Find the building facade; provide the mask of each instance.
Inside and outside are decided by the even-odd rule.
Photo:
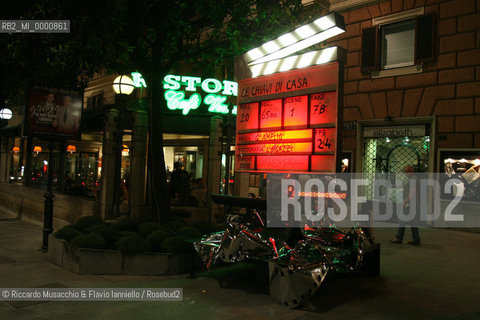
[[[463,159],[473,164],[480,161],[480,42],[479,34],[480,2],[472,0],[461,1],[457,0],[443,1],[388,0],[384,1],[331,1],[331,10],[338,10],[345,18],[346,32],[334,38],[328,45],[339,45],[347,50],[347,62],[345,66],[344,101],[344,121],[357,123],[357,131],[344,136],[344,151],[352,151],[355,172],[396,172],[408,164],[416,165],[420,171],[443,172],[447,159],[457,160],[456,165]]]
[[[368,173],[399,172],[408,164],[423,172],[463,172],[480,164],[480,0],[332,0],[324,6],[343,15],[347,31],[321,44],[326,47],[336,45],[345,48],[347,53],[344,71],[343,148],[343,162],[347,171]],[[82,141],[70,141],[55,148],[62,173],[58,175],[60,188],[55,201],[56,226],[74,221],[83,215],[97,214],[108,219],[123,214],[140,217],[149,205],[147,160],[148,118],[145,109],[121,111],[120,104],[132,102],[119,100],[110,86],[116,76],[101,76],[91,82],[85,93]],[[176,162],[189,174],[191,192],[186,200],[174,194],[171,202],[198,220],[213,220],[216,208],[207,195],[226,191],[243,196],[253,193],[260,197],[266,180],[264,174],[236,174],[233,179],[224,173],[233,169],[230,145],[225,148],[226,115],[202,112],[201,108],[186,115],[180,110],[171,110],[163,115],[165,165],[172,172]],[[3,131],[0,159],[0,193],[3,200],[2,208],[16,214],[21,213],[27,219],[41,221],[43,212],[43,190],[13,183],[27,179],[39,184],[44,182],[47,141],[19,137],[18,124]],[[214,78],[214,73],[207,75],[184,68],[176,73],[182,76],[199,75],[201,80]],[[34,181],[25,171],[26,166],[37,169],[38,181]],[[34,154],[36,145],[44,151]],[[188,79],[181,85],[188,86]]]

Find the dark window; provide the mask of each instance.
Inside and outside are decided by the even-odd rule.
[[[430,62],[434,61],[434,25],[435,21],[434,14],[428,14],[411,19],[399,22],[364,29],[362,32],[362,49],[361,68],[362,72],[368,72],[382,69],[389,69],[410,66],[424,62]]]
[[[103,94],[97,94],[92,96],[92,107],[95,108],[101,107],[103,104]]]

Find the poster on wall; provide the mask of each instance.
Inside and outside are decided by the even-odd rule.
[[[52,139],[80,139],[80,126],[82,114],[83,95],[76,89],[66,89],[44,86],[32,86],[27,95],[27,102],[24,114],[23,131],[23,136],[43,136]]]

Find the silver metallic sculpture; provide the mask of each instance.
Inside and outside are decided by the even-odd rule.
[[[258,259],[269,263],[270,294],[274,300],[282,304],[296,306],[311,297],[319,288],[329,271],[333,270],[340,273],[345,273],[359,271],[364,263],[365,254],[372,249],[373,244],[363,229],[356,227],[347,232],[337,227],[313,228],[307,227],[303,230],[293,229],[274,229],[266,228],[264,221],[256,210],[250,210],[248,214],[232,214],[228,216],[226,230],[205,236],[199,241],[194,243],[194,247],[200,256],[207,269],[211,270],[220,261],[230,263],[252,259]],[[298,234],[292,242],[292,235],[296,230]]]

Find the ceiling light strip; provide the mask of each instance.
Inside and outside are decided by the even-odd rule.
[[[250,66],[250,69],[252,73],[252,78],[260,76],[272,74],[278,72],[283,72],[295,69],[303,68],[335,61],[338,59],[338,47],[335,46],[316,51],[313,51],[303,54],[266,62],[257,64]]]
[[[329,14],[318,19],[313,22],[298,28],[247,52],[244,56],[245,60],[248,64],[255,64],[264,63],[285,57],[299,51],[346,31],[343,17],[335,12]]]

